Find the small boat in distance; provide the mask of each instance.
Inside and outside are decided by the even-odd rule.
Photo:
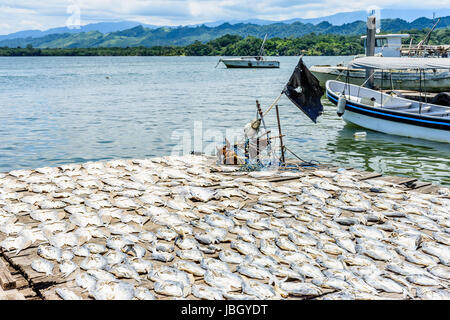
[[[267,39],[267,33],[263,42],[258,56],[245,56],[238,58],[220,59],[217,65],[221,62],[223,62],[227,68],[280,68],[280,62],[275,60],[266,60],[264,57],[264,45]]]

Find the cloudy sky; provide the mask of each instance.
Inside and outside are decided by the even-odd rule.
[[[295,18],[314,18],[344,12],[366,10],[375,3],[381,8],[400,9],[404,8],[413,9],[436,9],[449,7],[445,0],[399,0],[395,1],[381,0],[376,1],[368,0],[266,0],[106,0],[0,0],[0,34],[8,34],[17,31],[35,29],[44,30],[55,27],[59,27],[81,22],[82,26],[87,23],[129,20],[156,25],[183,25],[203,23],[220,20],[251,19],[284,20]]]

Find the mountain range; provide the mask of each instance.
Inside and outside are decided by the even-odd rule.
[[[238,35],[243,37],[252,36],[262,38],[266,33],[271,38],[277,37],[281,38],[300,37],[310,33],[323,34],[352,35],[363,35],[366,31],[366,24],[365,19],[337,25],[324,20],[317,23],[297,21],[289,21],[273,23],[269,21],[256,21],[234,23],[226,22],[217,24],[213,23],[208,25],[204,24],[195,26],[167,27],[159,27],[152,25],[143,25],[135,22],[101,23],[88,25],[78,29],[57,28],[45,31],[44,34],[36,33],[29,35],[25,33],[16,33],[13,38],[0,38],[0,47],[25,47],[29,45],[38,48],[79,48],[108,47],[155,46],[178,45],[182,46],[190,44],[196,41],[206,42],[227,34]],[[381,20],[381,28],[383,32],[397,32],[418,29],[430,28],[433,24],[433,19],[422,17],[409,22],[398,18]],[[450,28],[450,15],[441,19],[437,28]],[[338,18],[339,14],[329,17],[330,20]]]

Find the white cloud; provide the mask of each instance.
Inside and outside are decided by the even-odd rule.
[[[296,0],[124,0],[44,0],[40,1],[30,0],[0,0],[0,34],[26,29],[46,29],[65,25],[65,21],[70,17],[67,11],[68,6],[75,4],[79,6],[81,11],[81,19],[84,24],[88,23],[106,21],[134,20],[149,24],[164,25],[196,24],[220,20],[253,19],[282,20],[296,18],[313,18],[343,12],[365,10],[374,4],[373,0],[321,0],[317,1],[311,0],[300,1]],[[449,8],[449,4],[441,0],[431,0],[427,1],[419,0],[380,0],[375,3],[381,8],[435,9],[438,13],[440,8]]]

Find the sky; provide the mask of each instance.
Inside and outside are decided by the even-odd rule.
[[[277,21],[298,18],[315,18],[343,12],[366,10],[375,4],[380,8],[400,9],[404,8],[413,9],[436,9],[448,7],[447,0],[399,0],[393,1],[389,0],[308,0],[304,1],[298,0],[198,0],[39,0],[0,0],[0,34],[7,34],[23,30],[45,30],[56,27],[83,25],[96,22],[131,21],[136,21],[147,24],[176,26],[198,24],[215,21],[232,20],[260,19]]]

